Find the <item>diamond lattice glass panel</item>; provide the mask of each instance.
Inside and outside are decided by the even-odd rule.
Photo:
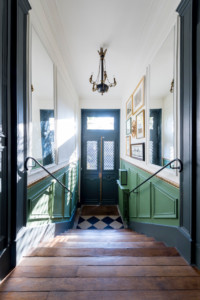
[[[87,141],[87,170],[97,170],[97,141]]]
[[[104,170],[114,170],[114,141],[104,141]]]
[[[87,117],[87,129],[90,130],[114,130],[114,117]]]

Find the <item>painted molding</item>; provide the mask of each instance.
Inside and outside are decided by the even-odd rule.
[[[145,165],[143,162],[143,167],[136,164],[125,159],[121,157],[120,160],[122,160],[130,164],[135,167],[140,169],[150,174],[151,175],[155,173],[159,168],[156,170],[155,169],[152,173],[149,169],[149,167],[145,167]],[[176,187],[177,188],[179,188],[180,184],[179,183],[167,178],[166,179],[166,174],[164,175],[156,175],[155,177],[160,179]],[[173,174],[169,174],[168,175],[169,178],[170,176],[171,175],[171,177],[175,175]],[[176,176],[177,180],[179,180],[178,176]]]
[[[54,174],[58,172],[72,164],[78,164],[79,160],[74,160],[76,161],[69,162],[66,164],[62,164],[62,166],[58,165],[54,165],[53,167],[46,168],[53,174]],[[44,171],[42,170],[38,172],[37,173],[39,178],[35,180],[28,184],[28,188],[30,188],[35,185],[39,183],[45,179],[51,176],[49,175]],[[28,177],[29,180],[33,175],[36,175],[36,173],[30,173]]]
[[[185,11],[187,8],[187,6],[193,2],[193,0],[182,0],[176,10],[179,14],[181,16],[183,16]]]
[[[151,184],[152,183],[148,182],[138,189],[137,200],[137,217],[140,218],[151,218]],[[139,174],[137,175],[138,179],[138,184],[142,183],[145,179],[146,181],[146,177]]]
[[[152,217],[155,218],[177,218],[177,209],[178,199],[172,196],[162,189],[157,186],[152,184],[151,188],[152,202]],[[162,208],[161,207],[161,211],[159,211],[158,205],[160,208],[161,204],[165,207],[166,207],[167,201],[168,198],[168,207],[169,209],[172,205],[172,210],[167,212],[167,211],[162,212]],[[158,203],[156,203],[156,193],[160,193],[162,196],[158,201]],[[163,202],[162,200],[160,199],[163,199]],[[171,202],[172,204],[169,203]],[[160,202],[162,201],[162,203]]]

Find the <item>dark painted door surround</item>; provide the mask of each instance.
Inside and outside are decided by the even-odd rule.
[[[119,161],[119,126],[120,110],[82,110],[81,154],[81,202],[85,204],[106,205],[118,204],[118,191],[116,181],[118,177]],[[101,122],[112,121],[108,125],[108,129],[99,129],[103,126],[97,124],[95,125],[95,120],[101,120]],[[94,123],[89,124],[90,121]]]
[[[0,197],[0,280],[16,265],[16,240],[17,234],[26,223],[26,188],[27,182],[24,170],[24,162],[26,155],[26,112],[27,90],[26,77],[27,79],[26,69],[27,63],[26,59],[27,39],[27,16],[30,6],[27,0],[1,0],[0,3],[0,154],[0,166],[1,170],[0,177],[1,192]]]

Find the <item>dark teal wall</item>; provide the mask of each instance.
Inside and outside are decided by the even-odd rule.
[[[124,218],[128,210],[128,215],[129,221],[157,224],[167,225],[174,226],[179,226],[180,220],[180,205],[179,188],[176,187],[157,177],[155,177],[138,189],[138,194],[132,193],[129,199],[126,197],[126,193],[122,191],[119,186],[119,207],[122,215]],[[135,187],[150,176],[150,174],[135,166],[121,159],[121,169],[128,169],[128,182],[127,186],[123,186],[123,188],[130,190]]]
[[[76,210],[76,206],[78,201],[78,173],[79,171],[78,163],[70,163],[67,167],[63,168],[54,174],[65,186],[74,193],[71,199],[70,194],[53,179],[50,177],[48,177],[28,188],[28,208],[27,216],[28,214],[27,226],[33,226],[51,223],[67,221],[72,217]]]

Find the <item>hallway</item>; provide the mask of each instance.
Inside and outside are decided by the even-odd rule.
[[[153,238],[134,232],[130,229],[112,230],[76,230],[72,229],[61,235],[57,236],[49,242],[42,243],[36,248],[31,250],[3,283],[0,288],[0,299],[5,300],[34,299],[47,300],[62,300],[66,299],[70,300],[101,299],[108,300],[112,299],[119,300],[123,299],[132,300],[144,300],[167,299],[176,300],[180,299],[185,300],[195,300],[200,299],[200,273],[194,268],[188,265],[184,259],[180,257],[175,248],[166,247],[163,243],[155,241]]]

